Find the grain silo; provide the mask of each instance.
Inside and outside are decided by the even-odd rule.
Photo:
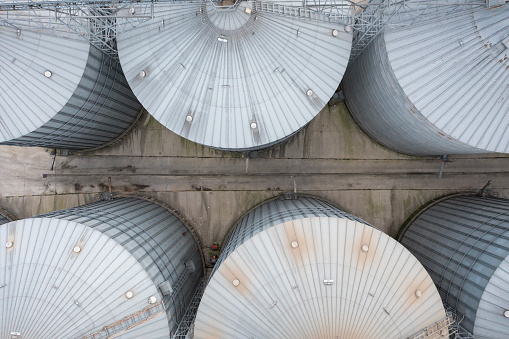
[[[444,302],[456,311],[461,321],[460,326],[477,337],[482,338],[506,338],[509,331],[509,288],[507,283],[509,279],[509,200],[494,198],[483,198],[476,196],[457,196],[440,201],[425,210],[412,222],[404,234],[401,241],[419,260],[428,271],[436,285]]]
[[[422,338],[448,338],[446,314],[437,290],[423,266],[401,244],[365,222],[325,202],[312,198],[300,198],[296,200],[273,200],[254,209],[243,218],[229,235],[203,295],[196,318],[194,330],[195,338],[293,338],[406,338],[417,333],[423,334]]]
[[[350,27],[340,23],[315,21],[299,16],[302,5],[290,2],[272,3],[262,8],[251,7],[255,2],[237,1],[231,6],[217,6],[215,1],[179,2],[154,5],[153,19],[118,36],[119,57],[128,81],[137,97],[151,115],[173,132],[192,141],[215,148],[237,151],[257,149],[271,145],[297,132],[319,113],[335,92],[344,73],[351,50],[352,36]],[[283,10],[290,14],[280,16]]]
[[[35,146],[66,149],[87,149],[99,147],[118,138],[132,125],[141,111],[142,107],[133,94],[124,76],[119,63],[88,43],[84,38],[73,32],[63,23],[55,20],[48,31],[37,32],[35,27],[25,27],[27,18],[49,15],[36,10],[28,12],[20,11],[8,12],[6,18],[15,25],[0,25],[0,99],[0,144],[23,146]]]
[[[5,224],[0,226],[0,242],[3,248],[0,258],[0,338],[55,338],[112,338],[118,335],[122,338],[169,338],[175,331],[203,275],[203,262],[197,243],[188,230],[176,216],[157,204],[144,200],[129,198],[119,198],[46,214]]]
[[[349,66],[344,78],[343,85],[347,105],[355,119],[366,132],[381,143],[400,152],[417,155],[439,155],[486,152],[509,152],[509,135],[507,131],[509,124],[509,36],[509,4],[494,8],[479,10],[465,10],[436,19],[419,22],[426,18],[424,14],[411,25],[406,21],[387,26]]]

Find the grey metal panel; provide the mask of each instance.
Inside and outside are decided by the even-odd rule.
[[[347,213],[328,203],[322,200],[306,197],[302,197],[295,199],[282,200],[278,199],[267,202],[259,206],[246,215],[235,227],[228,237],[213,271],[214,272],[227,257],[247,240],[264,230],[287,221],[298,219],[313,217],[338,217],[358,221],[364,224],[370,225],[358,217]]]
[[[0,213],[0,225],[3,224],[10,222],[11,220],[10,221],[7,217]]]
[[[352,34],[345,32],[343,25],[333,23],[315,22],[305,19],[260,12],[249,14],[245,12],[247,2],[241,2],[235,11],[216,11],[211,2],[197,3],[185,3],[177,2],[173,4],[155,4],[154,19],[122,34],[118,38],[119,55],[129,83],[137,97],[157,120],[174,132],[192,141],[220,149],[241,150],[261,148],[281,140],[302,128],[324,107],[338,86],[347,64],[351,46]],[[332,29],[338,29],[338,37],[332,35]],[[253,129],[251,123],[257,123]]]
[[[22,29],[19,35],[15,29],[1,25],[0,64],[3,73],[0,82],[0,144],[24,146],[35,146],[71,149],[82,149],[98,147],[119,137],[133,122],[143,108],[132,92],[124,76],[119,63],[83,41],[67,39],[63,37],[41,34]],[[50,77],[44,77],[45,70],[52,73]]]
[[[457,15],[450,15],[440,20],[400,27],[396,25],[386,28],[349,67],[343,83],[348,106],[358,123],[373,137],[389,147],[404,153],[417,154],[444,154],[484,152],[488,151],[509,152],[509,137],[507,133],[509,110],[505,92],[508,79],[505,55],[509,54],[503,42],[509,22],[509,6],[505,5],[498,8],[480,11],[465,11]]]
[[[110,201],[98,202],[42,215],[37,217],[48,217],[54,219],[63,219],[80,223],[103,233],[121,245],[133,255],[144,268],[156,286],[168,281],[174,293],[164,297],[164,301],[167,306],[167,315],[172,332],[176,329],[203,274],[201,254],[198,249],[197,244],[187,229],[177,217],[162,207],[151,202],[139,199],[127,198],[121,198]],[[195,271],[189,272],[186,268],[186,262],[190,260],[194,263]]]
[[[0,255],[0,287],[3,283],[7,288],[0,288],[0,337],[8,337],[9,331],[25,332],[23,338],[81,338],[146,308],[148,297],[154,296],[166,306],[166,317],[160,316],[139,325],[123,334],[121,338],[166,338],[175,331],[191,300],[195,289],[203,275],[202,259],[195,242],[187,229],[177,217],[157,204],[139,199],[122,198],[85,205],[71,209],[54,212],[0,226],[0,241],[8,256]],[[125,298],[126,291],[132,291],[135,296],[131,299]],[[4,247],[9,240],[15,244],[12,248]],[[73,252],[74,246],[80,246],[81,250],[78,254]],[[174,293],[166,294],[162,286]]]
[[[500,324],[507,324],[507,318],[503,315],[504,311],[508,309],[509,301],[509,294],[506,286],[509,279],[509,256],[502,261],[493,274],[489,282],[484,291],[478,307],[475,323],[475,331],[480,337],[495,338],[506,338],[509,331],[509,326],[500,326]]]
[[[300,198],[296,200],[274,200],[255,209],[240,221],[226,243],[203,295],[196,318],[194,332],[195,338],[371,338],[405,338],[444,318],[445,312],[439,295],[431,279],[424,268],[408,250],[387,235],[353,216],[322,201],[310,198]],[[416,291],[422,292],[420,299],[416,295]],[[330,285],[324,284],[324,280],[331,281]]]
[[[402,242],[421,262],[430,273],[444,301],[466,318],[460,324],[467,330],[476,335],[492,338],[505,338],[509,332],[509,324],[503,313],[508,307],[506,301],[509,291],[506,283],[500,285],[500,279],[507,279],[507,257],[509,253],[509,200],[471,196],[461,196],[447,199],[431,207],[420,215],[410,226],[404,235]]]
[[[23,338],[68,338],[79,339],[141,310],[147,306],[149,297],[158,295],[157,287],[140,264],[127,250],[104,234],[72,221],[44,218],[36,218],[16,221],[0,226],[0,243],[2,244],[0,258],[0,338],[11,338],[11,332],[20,332]],[[121,336],[121,338],[168,338],[169,334],[168,321],[164,316],[158,316]],[[81,252],[75,253],[72,249],[77,245],[81,246]],[[129,291],[133,292],[133,298],[127,299],[125,295]],[[9,248],[5,246],[10,240],[14,245]]]

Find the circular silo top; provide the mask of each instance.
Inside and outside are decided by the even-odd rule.
[[[73,33],[63,24],[56,22],[52,24],[52,29],[38,33],[22,25],[27,22],[27,16],[45,15],[43,13],[18,11],[9,13],[9,19],[19,23],[19,28],[7,25],[0,25],[0,142],[8,141],[25,135],[37,129],[49,121],[64,107],[78,87],[83,75],[89,55],[90,45],[82,38]]]
[[[277,15],[250,7],[250,3],[239,1],[230,7],[217,7],[212,2],[155,4],[153,19],[121,34],[118,38],[118,45],[120,60],[130,86],[142,104],[162,124],[179,135],[195,142],[220,149],[239,150],[255,149],[270,145],[294,133],[307,124],[326,104],[337,88],[345,70],[350,53],[352,33],[345,31],[345,26],[339,23],[314,21],[293,16]]]
[[[444,138],[461,142],[473,151],[480,150],[509,153],[509,76],[509,6],[505,5],[498,8],[492,8],[480,11],[464,11],[458,14],[444,17],[440,20],[401,28],[396,27],[385,31],[384,36],[388,58],[395,76],[410,103],[406,113],[415,118],[413,123],[423,125],[422,116],[436,129],[434,133]]]
[[[424,268],[413,255],[400,244],[381,231],[357,221],[333,217],[311,217],[288,221],[269,228],[254,235],[228,255],[215,270],[206,288],[196,317],[194,334],[196,338],[406,338],[438,322],[442,325],[446,316],[440,297],[432,280]]]
[[[0,226],[0,310],[0,338],[12,338],[14,333],[19,333],[19,338],[86,338],[95,333],[95,338],[106,337],[107,332],[102,330],[107,327],[111,336],[130,326],[134,327],[123,334],[121,338],[168,338],[170,334],[167,317],[162,306],[159,290],[145,269],[131,253],[115,240],[96,230],[77,222],[50,218],[36,218],[16,221]]]

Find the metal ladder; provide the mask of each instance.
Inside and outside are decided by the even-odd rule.
[[[186,267],[185,268],[185,263],[193,256],[194,252],[198,250],[198,249],[194,247],[190,249],[184,254],[180,264],[184,265],[184,269],[175,282],[172,287],[172,293],[167,296],[171,297],[177,293],[183,286],[186,281],[187,277],[191,274],[190,270]]]
[[[185,339],[189,338],[190,331],[195,319],[196,315],[203,293],[205,285],[205,278],[202,278],[186,311],[172,339]]]
[[[452,318],[447,314],[446,317],[427,327],[421,330],[408,338],[409,339],[435,339],[442,338],[447,336],[448,338],[450,331],[450,327],[454,322]]]
[[[116,337],[129,330],[151,319],[156,317],[161,314],[165,313],[165,309],[161,301],[153,305],[148,306],[143,309],[112,324],[108,325],[104,327],[100,330],[87,336],[84,336],[83,339],[108,339]]]
[[[186,280],[190,273],[188,269],[186,268],[185,267],[183,271],[180,275],[175,283],[172,287],[173,291],[172,292],[168,297],[171,297],[177,293],[183,286],[186,281]]]

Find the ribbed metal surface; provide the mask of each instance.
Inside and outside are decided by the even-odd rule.
[[[233,11],[216,10],[211,2],[185,3],[177,2],[173,4],[155,5],[154,20],[118,36],[119,56],[128,81],[137,97],[156,119],[175,133],[195,142],[217,148],[233,150],[255,149],[270,145],[296,132],[310,121],[324,106],[335,91],[344,73],[350,53],[352,34],[345,32],[344,26],[339,24],[318,22],[270,13],[246,13],[247,2],[243,2]],[[332,35],[333,29],[338,29],[337,38]]]
[[[229,235],[222,250],[221,255],[216,264],[213,273],[227,257],[246,241],[258,233],[263,231],[271,227],[291,220],[315,217],[335,217],[344,218],[357,221],[369,225],[359,218],[347,213],[324,201],[312,198],[304,197],[298,199],[280,200],[274,200],[261,205],[254,209],[243,218]]]
[[[506,131],[509,125],[509,105],[507,84],[509,79],[508,42],[502,42],[507,37],[509,22],[509,5],[477,12],[465,11],[458,15],[450,15],[441,20],[401,27],[387,27],[363,52],[349,67],[343,82],[347,105],[357,121],[371,136],[387,146],[404,153],[415,154],[447,154],[484,152],[488,151],[509,152],[509,135]]]
[[[480,337],[497,338],[506,338],[509,331],[509,319],[504,317],[504,311],[509,309],[509,288],[507,284],[509,280],[509,200],[471,196],[463,196],[446,199],[426,210],[413,222],[404,235],[402,242],[424,265],[433,279],[444,301],[465,318],[460,325],[470,332]]]
[[[9,332],[21,332],[24,338],[81,338],[136,312],[149,305],[147,301],[150,296],[155,296],[167,306],[166,315],[156,317],[124,333],[121,338],[167,338],[176,328],[186,309],[203,274],[201,256],[193,239],[184,225],[172,214],[156,204],[139,199],[123,198],[55,212],[7,224],[0,226],[0,242],[8,255],[0,257],[0,285],[6,285],[0,291],[0,338],[9,338]],[[160,285],[167,280],[174,293],[163,297]],[[127,299],[125,295],[129,290],[134,293],[133,299]],[[4,244],[10,240],[14,243],[13,248],[6,248]],[[73,252],[75,245],[82,249],[78,254]]]
[[[109,58],[96,48],[89,45],[86,41],[66,39],[63,37],[41,34],[21,29],[19,36],[16,29],[6,26],[0,26],[0,67],[1,71],[0,84],[0,143],[9,145],[50,147],[68,149],[82,149],[98,147],[120,136],[133,122],[142,108],[132,92],[124,76],[119,63]],[[51,72],[51,77],[44,76],[47,71]]]
[[[18,219],[15,215],[12,214],[8,211],[2,208],[0,208],[0,225],[13,221],[14,221]]]
[[[0,225],[3,224],[10,222],[10,220],[5,216],[0,213]]]
[[[298,200],[272,201],[250,212],[238,225],[229,238],[203,295],[195,323],[195,338],[402,338],[413,334],[445,317],[445,312],[435,286],[424,268],[405,248],[388,236],[357,218],[321,201],[303,198]],[[418,289],[422,294],[420,298],[415,297]],[[362,249],[363,245],[369,246],[365,253]],[[325,280],[332,281],[330,285],[325,284]],[[237,278],[239,285],[233,285]]]

